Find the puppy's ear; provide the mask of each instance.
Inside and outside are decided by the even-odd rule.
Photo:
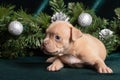
[[[75,41],[76,40],[82,36],[82,32],[78,29],[74,27],[71,27],[71,41]]]

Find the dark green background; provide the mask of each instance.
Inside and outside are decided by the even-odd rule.
[[[28,13],[35,13],[40,5],[41,4],[42,4],[44,0],[0,0],[0,4],[4,4],[8,5],[9,4],[16,5],[16,9],[20,9],[21,6],[25,11],[26,9]],[[120,7],[120,0],[102,0],[105,2],[100,6],[99,7],[99,8],[97,12],[96,11],[96,15],[102,17],[111,19],[115,16],[114,11],[115,8]],[[90,8],[93,6],[96,0],[64,0],[66,5],[67,3],[72,2],[83,2],[84,5],[89,7]],[[48,5],[47,5],[44,10],[45,11],[49,11],[50,9]]]

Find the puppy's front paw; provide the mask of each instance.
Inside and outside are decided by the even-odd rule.
[[[107,66],[103,67],[99,67],[98,72],[101,73],[112,73],[113,72],[112,69]]]
[[[55,60],[51,65],[47,67],[47,70],[50,71],[57,71],[61,69],[62,67],[63,69],[63,65],[64,66],[62,62],[60,61]]]
[[[56,57],[51,57],[47,59],[46,62],[51,63],[55,61]]]

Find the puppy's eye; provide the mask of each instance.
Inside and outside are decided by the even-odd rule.
[[[55,38],[56,40],[60,40],[61,39],[60,36],[56,35]]]

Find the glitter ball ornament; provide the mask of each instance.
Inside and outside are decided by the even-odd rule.
[[[110,38],[113,34],[113,31],[112,31],[108,29],[102,29],[99,33],[99,38],[102,39],[106,39]]]
[[[63,21],[68,21],[69,19],[69,17],[66,17],[68,16],[61,12],[56,12],[51,18],[51,22],[54,22],[58,20]]]
[[[18,21],[14,21],[10,22],[10,23],[8,27],[8,31],[13,35],[17,35],[16,36],[21,34],[23,30],[23,25]]]
[[[92,18],[90,14],[86,13],[81,13],[78,18],[78,21],[79,25],[80,25],[84,27],[89,26],[92,22]]]

